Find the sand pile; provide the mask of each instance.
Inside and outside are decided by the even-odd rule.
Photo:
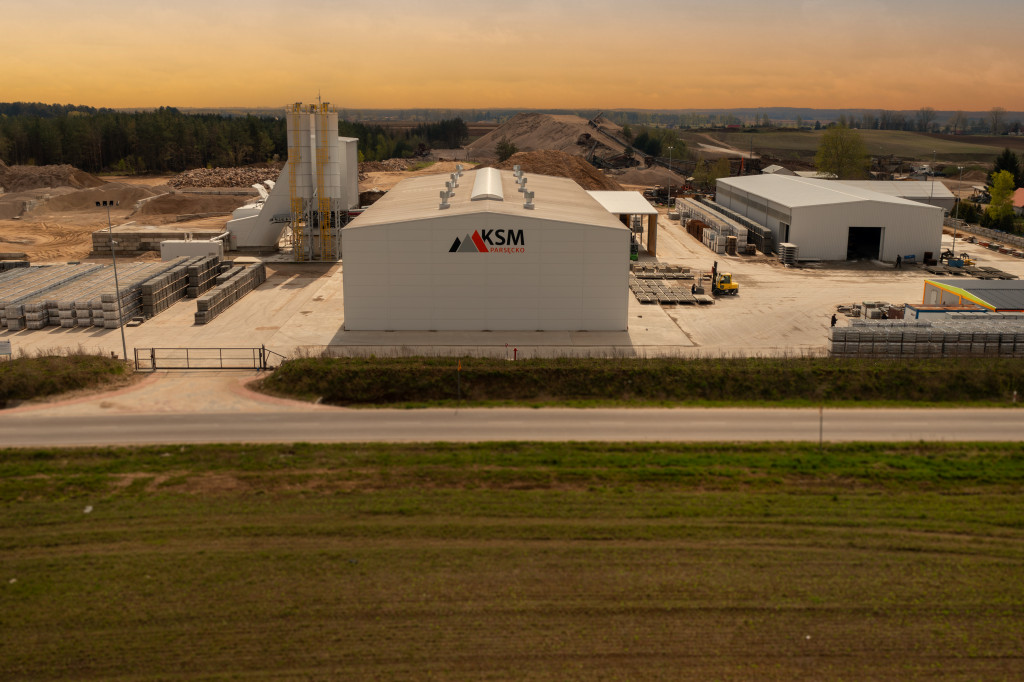
[[[271,167],[256,168],[252,167],[243,168],[217,168],[209,169],[205,168],[195,169],[183,172],[168,181],[169,185],[175,188],[205,188],[228,187],[248,187],[266,180],[271,180],[276,182],[281,172],[281,168]]]
[[[685,178],[680,174],[670,171],[666,168],[659,166],[655,166],[648,168],[632,168],[609,175],[621,184],[652,187],[656,185],[665,186],[669,185],[680,186],[685,184]]]
[[[578,156],[558,151],[518,152],[504,162],[491,166],[505,170],[512,170],[514,165],[519,165],[524,172],[572,179],[586,190],[623,190],[622,185],[608,177]]]
[[[35,166],[0,166],[0,185],[6,192],[17,192],[40,188],[72,187],[77,188],[85,188],[98,187],[105,184],[102,180],[69,165],[61,165]]]
[[[216,213],[228,213],[250,201],[246,196],[167,193],[156,197],[142,203],[133,215],[178,215]]]
[[[496,158],[496,146],[502,138],[506,138],[522,152],[542,150],[554,150],[580,156],[587,155],[594,140],[598,142],[602,151],[620,153],[625,149],[625,144],[615,137],[622,134],[619,126],[603,119],[596,120],[605,133],[590,125],[587,119],[573,115],[558,115],[535,113],[520,113],[491,132],[467,146],[471,156],[483,158]]]

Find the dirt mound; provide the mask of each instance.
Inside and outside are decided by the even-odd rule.
[[[502,138],[507,138],[521,152],[544,150],[553,150],[579,156],[587,155],[596,142],[601,150],[620,153],[627,147],[621,138],[621,128],[615,124],[602,118],[595,119],[593,125],[587,119],[573,115],[558,115],[535,113],[520,113],[491,132],[467,146],[471,156],[482,158],[496,158],[496,146]]]
[[[988,175],[985,171],[977,170],[972,170],[963,174],[963,181],[967,182],[968,181],[982,184],[987,183]]]
[[[61,165],[35,166],[0,166],[0,185],[6,192],[15,192],[41,188],[71,187],[76,188],[89,188],[103,186],[105,182],[70,165]]]
[[[685,177],[660,166],[654,166],[649,168],[632,168],[609,175],[621,184],[652,187],[656,185],[665,186],[669,185],[680,186],[685,184]]]
[[[95,209],[96,202],[109,201],[118,202],[122,208],[131,208],[136,202],[155,195],[154,190],[141,186],[135,186],[118,183],[106,183],[100,187],[70,192],[48,200],[32,210],[30,213]]]
[[[493,167],[505,170],[512,170],[514,165],[519,165],[524,172],[572,179],[586,190],[623,190],[622,185],[608,177],[581,158],[564,152],[547,150],[549,151],[518,152],[503,163],[493,165]]]
[[[203,168],[186,171],[172,178],[167,182],[171,187],[178,188],[248,187],[266,180],[277,181],[282,168],[272,167],[246,167],[244,168],[215,168],[211,169]]]
[[[214,195],[167,193],[141,203],[134,215],[176,215],[218,213],[229,213],[247,202],[250,198],[241,196],[225,195]]]

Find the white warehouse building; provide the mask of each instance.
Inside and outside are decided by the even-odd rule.
[[[630,231],[573,180],[487,168],[468,172],[460,177],[429,176],[404,180],[344,228],[343,288],[346,330],[627,330]]]
[[[716,203],[771,229],[777,243],[791,243],[799,246],[799,258],[827,260],[847,260],[866,258],[894,261],[897,256],[915,256],[919,261],[927,251],[939,257],[944,209],[836,181],[771,174],[718,179]]]

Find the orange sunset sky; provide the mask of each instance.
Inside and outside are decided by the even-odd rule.
[[[734,0],[726,3],[652,0],[571,2],[556,0],[415,2],[410,0],[372,2],[194,0],[152,1],[0,0],[5,39],[0,74],[0,101],[35,101],[117,107],[256,107],[315,100],[318,89],[326,100],[345,108],[488,108],[492,107],[682,109],[771,106],[953,110],[1024,109],[1019,62],[1024,2],[1013,0],[863,2],[859,0]]]

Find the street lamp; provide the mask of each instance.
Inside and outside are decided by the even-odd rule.
[[[122,343],[124,362],[128,361],[124,328],[124,324],[117,271],[115,244],[112,234],[112,227],[110,215],[111,206],[119,205],[119,202],[108,200],[97,201],[96,206],[101,206],[106,208],[108,221],[108,237],[112,255],[115,285],[115,295],[117,300],[118,320]]]
[[[669,154],[669,170],[670,172],[668,190],[668,207],[670,211],[672,208],[671,190],[672,186],[671,184],[672,180],[671,178],[672,168],[672,152],[674,148],[673,146],[668,146]]]
[[[934,192],[935,172],[936,156],[936,152],[937,151],[933,150],[933,163],[930,169],[931,175],[932,177],[931,181],[930,190],[929,205],[932,205],[932,201]]]
[[[955,208],[956,216],[953,222],[954,224],[954,229],[952,247],[953,256],[955,257],[955,245],[958,221],[961,219],[959,208],[961,200],[963,170],[964,166],[958,166],[959,174],[959,179],[957,188],[956,203]]]

